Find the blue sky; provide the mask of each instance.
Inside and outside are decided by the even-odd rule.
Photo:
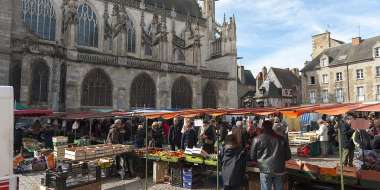
[[[306,60],[310,60],[311,48],[311,36],[329,30],[333,38],[347,42],[350,42],[352,37],[358,36],[360,24],[361,37],[365,38],[380,35],[380,0],[271,0],[220,0],[216,2],[216,13],[218,22],[222,22],[224,13],[228,17],[235,14],[237,20],[238,36],[238,56],[244,58],[238,62],[254,72],[254,76],[263,66],[272,67],[289,68],[296,67],[301,68]]]

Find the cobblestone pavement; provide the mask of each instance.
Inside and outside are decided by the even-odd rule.
[[[28,173],[21,175],[17,175],[19,178],[19,189],[22,190],[39,190],[40,185],[41,181],[42,176],[43,178],[43,173],[45,172],[31,172],[33,173]]]

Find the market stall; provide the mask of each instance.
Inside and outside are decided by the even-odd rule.
[[[340,164],[333,168],[326,168],[304,162],[294,161],[289,161],[287,164],[289,175],[289,182],[287,186],[291,187],[297,183],[297,181],[304,180],[314,182],[310,184],[324,183],[329,185],[334,188],[338,188],[340,184],[342,189],[345,187],[353,189],[375,189],[380,186],[380,183],[375,181],[373,175],[380,175],[380,173],[375,171],[358,171],[354,168],[344,167]],[[162,118],[169,119],[178,116],[194,118],[207,115],[212,117],[229,115],[267,115],[280,113],[292,117],[297,117],[305,113],[318,113],[333,116],[341,115],[349,112],[366,111],[379,111],[379,104],[372,105],[366,104],[329,104],[327,105],[309,105],[298,107],[278,109],[219,109],[215,110],[209,109],[201,109],[187,110],[169,113],[151,113],[143,115],[147,120],[150,119]],[[185,156],[184,162],[194,162],[198,164],[206,162],[201,159],[192,159]],[[302,136],[306,136],[310,142],[316,141],[316,135],[312,133],[307,133]],[[258,172],[257,170],[248,168],[247,172]],[[218,159],[216,160],[217,171],[219,169]],[[369,178],[373,181],[367,182]],[[159,159],[156,156],[156,161]]]
[[[239,109],[189,109],[176,111],[166,110],[127,112],[94,113],[90,112],[72,113],[57,113],[48,117],[72,121],[87,120],[91,123],[92,119],[106,118],[108,119],[132,117],[133,118],[138,118],[139,122],[144,121],[145,129],[145,148],[135,149],[130,146],[126,147],[122,145],[110,146],[112,145],[89,145],[86,143],[78,143],[73,147],[69,147],[66,138],[57,139],[52,143],[58,148],[54,148],[54,154],[57,160],[61,159],[74,163],[92,163],[90,165],[96,161],[96,166],[100,168],[101,175],[112,165],[113,157],[127,152],[132,154],[139,160],[136,164],[140,170],[145,169],[143,176],[145,179],[145,189],[148,189],[148,177],[152,174],[154,182],[158,183],[169,180],[172,185],[190,188],[196,187],[208,176],[201,173],[208,172],[216,177],[216,188],[219,189],[219,179],[220,163],[216,154],[206,154],[200,149],[195,148],[182,151],[170,151],[162,149],[151,148],[148,144],[148,126],[152,121],[159,120],[169,120],[177,117],[198,119],[223,117],[232,116],[255,116],[262,117],[270,115],[277,115],[281,114],[291,118],[295,118],[307,113],[316,113],[336,116],[351,112],[363,112],[380,111],[380,104],[329,104],[325,105],[308,105],[284,108],[261,108]],[[379,172],[367,170],[359,171],[354,168],[344,167],[340,164],[334,167],[329,168],[311,164],[304,161],[291,160],[287,162],[288,178],[288,182],[285,186],[290,188],[303,182],[307,181],[311,184],[323,183],[333,187],[338,188],[339,184],[345,184],[345,187],[359,189],[363,188],[374,189],[380,186],[380,183],[375,176],[380,176]],[[293,143],[306,144],[316,143],[317,138],[314,132],[302,133],[297,131],[295,132],[289,132],[289,141]],[[247,172],[250,177],[250,189],[254,189],[259,185],[258,176],[259,172],[254,163],[248,163]],[[219,140],[217,138],[216,147],[218,153],[219,151]],[[92,137],[92,127],[87,131]]]

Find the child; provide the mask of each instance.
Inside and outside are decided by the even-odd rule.
[[[241,189],[241,185],[243,184],[244,180],[246,165],[246,155],[243,148],[239,146],[235,135],[227,135],[225,139],[225,144],[224,148],[221,153],[222,174],[224,185],[224,190],[237,190]]]

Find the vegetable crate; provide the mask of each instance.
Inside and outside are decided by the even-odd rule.
[[[204,162],[204,159],[202,157],[189,155],[185,155],[185,161],[192,163],[201,164],[205,163]]]
[[[204,162],[205,165],[213,166],[217,166],[217,160],[211,159],[208,159],[204,160]]]

